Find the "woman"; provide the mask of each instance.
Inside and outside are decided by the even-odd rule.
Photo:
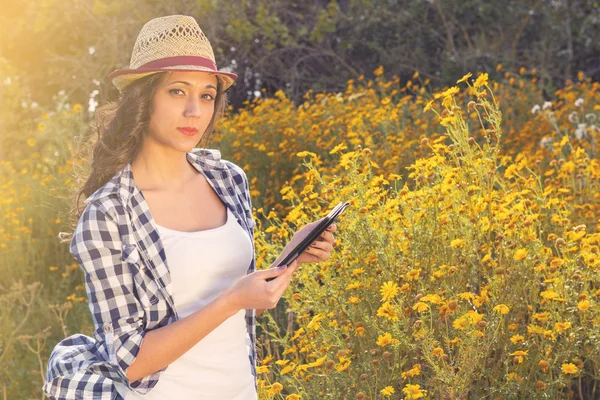
[[[225,91],[238,76],[217,69],[210,44],[192,17],[170,16],[149,21],[142,29],[135,44],[129,69],[115,71],[109,76],[121,93],[119,102],[98,111],[98,141],[94,147],[91,173],[80,194],[88,196],[70,244],[70,250],[84,271],[89,304],[95,326],[94,339],[78,334],[65,339],[56,346],[51,355],[44,390],[51,399],[256,399],[255,317],[266,309],[275,307],[300,263],[328,259],[334,243],[335,224],[306,252],[287,267],[255,271],[254,226],[247,178],[241,167],[221,158],[218,150],[196,148],[201,139],[207,140],[226,105]]]

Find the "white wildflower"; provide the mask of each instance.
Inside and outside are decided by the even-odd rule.
[[[579,114],[575,111],[573,111],[569,114],[568,119],[568,121],[574,124],[577,124],[579,120],[578,115]]]
[[[574,103],[576,107],[580,107],[583,106],[584,102],[583,98],[579,98],[574,102],[576,103]]]
[[[540,147],[545,148],[543,147],[549,148],[551,147],[552,139],[551,137],[543,137],[540,141]]]
[[[576,138],[580,140],[584,137],[588,137],[586,129],[587,125],[584,123],[580,123],[582,124],[578,124],[578,126],[575,132],[575,134]]]
[[[534,115],[541,110],[541,107],[537,104],[533,106],[531,110],[531,113]]]
[[[544,110],[552,108],[552,103],[549,101],[545,101],[542,107],[543,111]]]

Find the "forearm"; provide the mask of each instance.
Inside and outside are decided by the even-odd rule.
[[[256,309],[256,315],[257,317],[263,314],[266,309]]]
[[[175,361],[226,320],[238,312],[230,302],[226,292],[210,303],[188,316],[163,327],[149,331],[145,335],[135,361],[130,365],[126,372],[130,382],[136,381],[161,369]]]

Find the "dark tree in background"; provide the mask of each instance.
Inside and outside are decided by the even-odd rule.
[[[96,100],[101,101],[117,93],[104,78],[111,70],[127,66],[134,41],[143,23],[154,17],[173,14],[185,14],[194,16],[213,44],[219,68],[227,67],[241,76],[230,92],[230,100],[236,108],[264,89],[268,95],[282,89],[298,101],[306,91],[338,91],[344,88],[348,79],[354,79],[363,74],[368,77],[381,64],[388,76],[396,75],[406,81],[416,70],[434,86],[449,85],[467,71],[486,71],[493,75],[499,63],[503,70],[535,69],[541,85],[550,93],[581,71],[595,80],[600,79],[600,3],[592,0],[463,0],[345,0],[335,1],[317,0],[293,1],[207,0],[162,2],[154,0],[133,1],[95,0],[33,1],[15,0],[2,5],[0,45],[0,78],[19,79],[25,89],[24,98],[44,105],[60,90],[65,90],[73,102],[87,103],[91,92],[99,90]]]

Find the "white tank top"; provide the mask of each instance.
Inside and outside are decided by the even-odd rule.
[[[257,398],[250,362],[250,341],[246,330],[245,313],[244,308],[220,325],[163,371],[156,386],[145,395],[139,395],[118,383],[117,388],[125,400],[199,399],[208,400],[253,400]],[[191,232],[178,231],[158,226],[158,231],[163,243],[171,275],[174,302],[180,318],[184,318],[208,304],[239,279],[246,275],[252,256],[252,245],[246,231],[240,226],[231,210],[227,207],[227,223],[214,229]]]

